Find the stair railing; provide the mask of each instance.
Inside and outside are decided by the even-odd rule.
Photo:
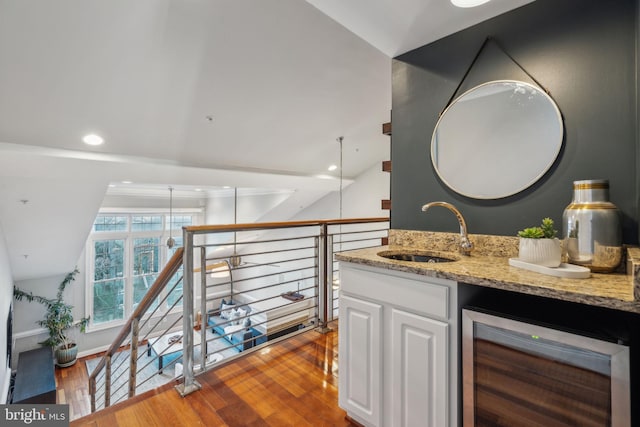
[[[89,380],[92,412],[134,396],[138,387],[151,377],[138,378],[139,373],[151,363],[160,363],[153,376],[161,373],[163,354],[175,353],[176,349],[166,348],[141,367],[139,348],[146,343],[148,353],[159,337],[179,336],[181,340],[182,381],[175,387],[181,395],[185,396],[199,389],[196,374],[221,364],[228,363],[271,342],[313,329],[323,332],[328,330],[328,322],[336,318],[339,289],[339,276],[334,254],[341,251],[382,245],[388,233],[388,218],[353,219],[198,226],[183,227],[184,248],[178,248],[91,374]],[[221,314],[215,307],[225,300],[239,300],[240,306],[251,307],[252,311],[238,320],[253,320],[252,330],[263,331],[230,344],[232,332],[226,333],[226,326],[235,322],[223,320],[215,335],[207,321],[211,316]],[[182,288],[181,295],[165,313],[158,313],[158,309],[165,304],[167,297],[180,284]],[[221,266],[228,269],[228,279],[213,281],[210,269]],[[241,345],[243,350],[222,360],[211,359],[218,352],[235,351]],[[302,301],[291,300],[281,293],[282,288],[295,288],[290,297],[305,294]],[[230,244],[223,238],[234,232],[233,254],[221,254]],[[236,240],[236,234],[249,233],[251,238]],[[176,358],[163,367],[179,366]],[[200,359],[194,359],[195,349],[200,346]],[[128,371],[127,381],[117,380]],[[278,266],[272,274],[266,266]],[[199,295],[200,302],[197,307],[193,300]],[[125,394],[122,390],[123,382],[128,386]],[[297,312],[282,312],[294,307]],[[197,341],[194,330],[200,333]],[[164,299],[158,301],[164,292]],[[193,360],[199,360],[197,367]]]
[[[102,396],[104,400],[101,406],[105,408],[118,401],[135,396],[138,368],[138,351],[141,341],[146,341],[147,337],[141,340],[139,335],[140,331],[150,319],[164,300],[159,303],[155,310],[149,311],[170,282],[179,272],[183,264],[184,248],[178,248],[136,308],[89,377],[89,392],[91,396],[91,411],[95,412],[97,408],[96,396]],[[128,389],[126,395],[119,390],[112,390],[113,375],[115,361],[119,362],[115,368],[119,368],[125,363],[127,358],[129,365],[128,374]],[[160,324],[166,315],[156,319],[156,324]],[[174,287],[182,281],[182,277],[177,277]],[[122,349],[129,349],[127,357],[121,356],[125,354]],[[98,388],[98,379],[105,379]],[[118,397],[112,402],[114,394]],[[119,371],[126,372],[126,368]],[[172,306],[176,306],[178,301]]]

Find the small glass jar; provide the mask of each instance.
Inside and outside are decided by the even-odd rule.
[[[593,272],[613,272],[620,263],[622,258],[622,233],[620,217],[620,213],[617,207],[609,201],[609,180],[582,180],[573,182],[573,199],[570,205],[565,208],[563,215],[563,232],[567,262],[587,267]]]

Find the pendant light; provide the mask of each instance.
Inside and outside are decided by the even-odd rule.
[[[233,253],[229,259],[229,263],[232,268],[235,268],[241,265],[241,257],[237,253],[237,233],[234,229],[234,246]],[[236,186],[234,189],[234,225],[237,225],[237,214],[238,194],[238,190]]]
[[[169,237],[167,240],[166,244],[169,249],[173,248],[175,245],[175,239],[173,239],[172,234],[173,223],[172,206],[172,197],[173,187],[169,186],[170,195],[169,218]]]
[[[344,136],[339,136],[336,140],[340,146],[340,151],[339,168],[340,172],[339,179],[339,219],[342,219],[343,215],[343,142]],[[339,276],[335,277],[332,271],[332,287],[334,292],[338,290],[340,286],[340,281]],[[342,252],[342,224],[340,223],[338,227],[338,234],[340,239],[339,244],[339,248],[338,252]]]

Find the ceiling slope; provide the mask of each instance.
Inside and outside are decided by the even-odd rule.
[[[435,41],[446,36],[529,3],[534,0],[492,0],[480,6],[472,8],[460,8],[455,6],[448,0],[305,0],[390,57],[394,57]]]
[[[344,136],[344,176],[355,176],[388,156],[388,138],[380,134],[380,124],[390,119],[390,59],[309,4],[295,0],[264,1],[182,0],[57,0],[0,0],[0,218],[9,250],[15,280],[67,273],[77,260],[109,182],[129,180],[142,184],[284,188],[320,197],[335,188],[335,178],[320,177],[339,157],[338,136]],[[100,147],[85,147],[79,139],[88,132],[100,133],[107,141]],[[284,215],[291,207],[278,209]]]
[[[89,0],[27,1],[0,0],[0,142],[146,157],[175,161],[182,165],[212,168],[253,168],[281,173],[318,174],[337,160],[336,137],[345,136],[345,176],[360,174],[388,152],[388,143],[380,132],[380,124],[390,119],[390,59],[309,4],[295,0],[264,1],[180,0]],[[107,140],[103,146],[86,149],[79,140],[87,132],[97,132]]]

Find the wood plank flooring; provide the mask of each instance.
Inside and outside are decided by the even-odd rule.
[[[71,420],[90,414],[91,410],[88,386],[88,375],[85,363],[86,360],[103,356],[99,354],[79,359],[73,366],[65,368],[56,367],[55,371],[57,390],[57,404],[69,404],[69,415]]]
[[[338,344],[337,325],[332,325],[334,331],[327,334],[310,331],[277,343],[229,364],[196,377],[203,389],[182,398],[173,387],[176,383],[171,383],[99,412],[78,418],[89,413],[88,387],[86,383],[86,370],[82,359],[74,367],[57,371],[59,403],[69,403],[72,426],[236,426],[351,426],[344,411],[338,407],[337,378],[337,354]]]

